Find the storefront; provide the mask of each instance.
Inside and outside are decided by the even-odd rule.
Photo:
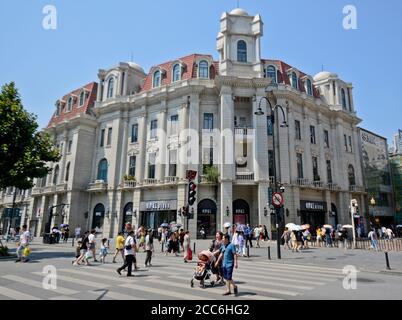
[[[165,200],[163,201],[152,201],[140,202],[140,225],[156,230],[163,223],[169,223],[177,220],[177,200]]]
[[[250,211],[249,204],[244,200],[240,199],[233,201],[233,223],[236,224],[246,224],[250,223]]]
[[[322,202],[301,200],[300,202],[301,224],[309,224],[311,228],[310,229],[311,233],[315,234],[317,227],[322,227],[326,222],[327,202]]]
[[[217,207],[215,202],[209,199],[205,199],[198,203],[197,210],[197,238],[202,238],[200,231],[203,227],[207,238],[214,238],[217,230],[216,227],[216,223]]]
[[[101,232],[103,228],[105,215],[105,208],[103,204],[100,203],[96,205],[93,211],[92,228],[92,229],[96,229],[97,231]]]
[[[123,231],[125,228],[126,223],[132,223],[133,211],[133,202],[129,202],[124,206],[123,213],[122,222],[120,231]]]

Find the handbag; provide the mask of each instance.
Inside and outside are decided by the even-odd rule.
[[[31,251],[31,250],[28,246],[24,248],[23,252],[23,256],[28,257],[30,255]]]
[[[191,248],[188,248],[187,253],[187,260],[192,260],[192,252]]]

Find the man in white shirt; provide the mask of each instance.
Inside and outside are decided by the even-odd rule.
[[[31,239],[30,233],[27,229],[27,225],[23,225],[21,231],[19,245],[16,252],[18,257],[16,261],[17,262],[21,262],[19,261],[26,262],[30,260],[28,258],[24,256],[23,252],[26,247],[28,246]]]
[[[80,238],[81,232],[81,227],[79,226],[78,225],[75,229],[74,234],[75,236],[75,240],[78,240]]]
[[[91,232],[88,237],[89,245],[89,246],[88,250],[92,251],[94,260],[94,262],[99,262],[96,259],[96,251],[95,244],[96,246],[95,239],[95,235],[96,231],[95,230],[91,230]]]
[[[132,272],[132,267],[133,263],[136,264],[136,259],[135,255],[136,249],[136,244],[135,239],[134,237],[135,233],[132,229],[129,233],[127,238],[125,242],[124,252],[125,258],[125,264],[116,270],[119,275],[121,275],[121,271],[125,269],[126,268],[128,269],[127,276],[128,277],[133,277]]]

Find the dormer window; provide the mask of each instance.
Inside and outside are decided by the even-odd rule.
[[[245,41],[243,40],[239,40],[237,44],[237,61],[240,62],[247,62],[247,45]]]
[[[70,96],[67,103],[67,110],[65,111],[70,112],[72,110],[73,100],[72,96],[71,98]]]
[[[203,60],[199,62],[199,78],[209,78],[209,65],[207,61]]]
[[[172,82],[176,82],[181,80],[181,68],[180,64],[175,64],[173,68],[172,75]]]
[[[291,76],[292,82],[292,87],[296,89],[298,89],[298,78],[295,72],[292,72]]]
[[[276,84],[278,83],[277,78],[277,74],[276,67],[271,65],[267,67],[266,72],[266,77],[272,79],[272,82],[270,83]]]
[[[57,102],[56,105],[56,116],[59,116],[61,112],[61,107],[60,102]]]
[[[347,110],[346,100],[346,96],[345,91],[342,87],[341,94],[342,104],[342,108],[345,110]]]
[[[80,95],[79,101],[79,105],[80,107],[83,106],[86,98],[86,95],[84,91],[82,91]]]
[[[161,72],[158,70],[154,72],[153,77],[153,88],[159,87],[161,84]]]
[[[313,94],[313,92],[312,83],[310,79],[307,79],[306,84],[306,91],[309,96],[312,96]]]
[[[112,98],[114,94],[114,77],[111,77],[108,81],[107,98]]]

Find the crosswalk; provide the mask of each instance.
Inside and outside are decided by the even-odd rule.
[[[0,300],[73,300],[77,299],[100,300],[140,300],[147,299],[170,300],[205,300],[228,299],[255,300],[277,300],[302,298],[303,294],[337,281],[341,284],[343,277],[342,270],[335,268],[292,264],[259,260],[254,261],[244,258],[239,261],[239,268],[234,271],[234,279],[239,285],[239,295],[225,297],[221,295],[225,290],[225,286],[220,286],[201,288],[196,280],[193,289],[190,284],[196,263],[184,264],[182,258],[157,255],[153,262],[154,266],[149,268],[142,268],[134,273],[133,279],[117,275],[116,268],[120,265],[109,263],[85,267],[86,266],[75,267],[65,261],[62,267],[57,267],[57,283],[55,289],[45,289],[43,283],[45,275],[37,270],[33,270],[19,274],[0,275]]]

